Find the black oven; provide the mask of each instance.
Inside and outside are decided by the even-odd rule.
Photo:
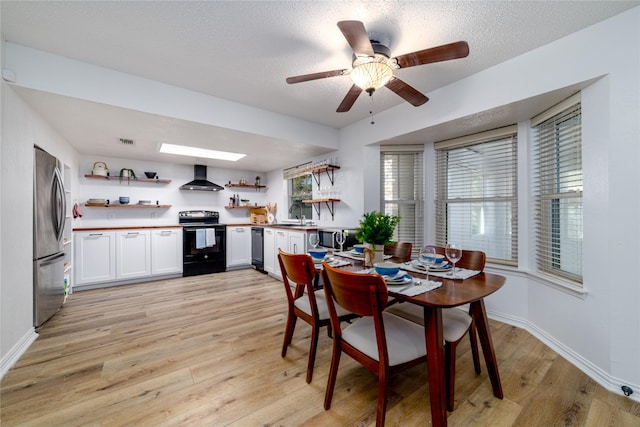
[[[226,271],[226,225],[218,223],[219,216],[218,212],[206,211],[184,211],[179,213],[179,221],[183,228],[183,276],[190,276],[220,272]]]

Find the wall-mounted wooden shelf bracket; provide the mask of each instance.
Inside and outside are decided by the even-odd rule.
[[[324,171],[329,179],[332,185],[334,184],[334,171],[340,169],[340,166],[330,165],[319,166],[311,169],[309,169],[319,189],[320,185],[320,176],[322,171]]]
[[[329,211],[331,215],[332,220],[334,220],[334,203],[340,202],[340,199],[315,199],[313,200],[303,200],[302,203],[311,203],[313,206],[318,216],[318,219],[320,219],[320,207],[323,202]]]

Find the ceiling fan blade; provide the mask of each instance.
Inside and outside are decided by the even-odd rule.
[[[345,112],[349,111],[355,102],[362,91],[361,88],[354,84],[349,91],[335,112]]]
[[[292,84],[314,80],[331,77],[337,76],[341,76],[350,70],[344,69],[340,70],[337,70],[321,72],[313,73],[304,75],[294,76],[286,78],[286,83]]]
[[[339,21],[337,24],[356,56],[367,56],[374,57],[375,54],[368,35],[363,23],[359,21],[349,20],[345,21]]]
[[[420,106],[427,102],[429,98],[417,90],[398,78],[394,76],[385,86],[404,99],[411,104],[416,107]]]
[[[469,53],[469,47],[466,41],[460,41],[449,44],[443,45],[414,52],[398,56],[394,58],[400,68],[404,68],[431,63],[467,57]]]

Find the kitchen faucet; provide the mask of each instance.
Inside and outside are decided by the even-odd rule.
[[[300,220],[300,224],[303,225],[304,225],[304,217],[302,214],[302,206],[298,203],[292,203],[289,209],[289,213],[291,214],[293,210],[294,207],[298,207],[300,216],[296,216],[296,218]]]

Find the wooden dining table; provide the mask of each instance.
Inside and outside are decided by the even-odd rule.
[[[433,290],[414,296],[409,296],[398,293],[389,288],[389,295],[400,301],[419,305],[424,308],[425,339],[426,340],[430,402],[432,418],[432,425],[437,426],[446,426],[447,422],[443,328],[442,309],[469,304],[471,314],[477,330],[494,395],[498,398],[504,398],[484,302],[484,298],[499,290],[504,284],[507,279],[503,276],[482,272],[472,277],[464,280],[444,278],[431,276],[431,280],[442,282],[442,286]],[[351,265],[340,267],[353,272],[364,269],[363,262],[352,260]],[[422,273],[410,272],[411,276],[422,279],[427,277]]]

